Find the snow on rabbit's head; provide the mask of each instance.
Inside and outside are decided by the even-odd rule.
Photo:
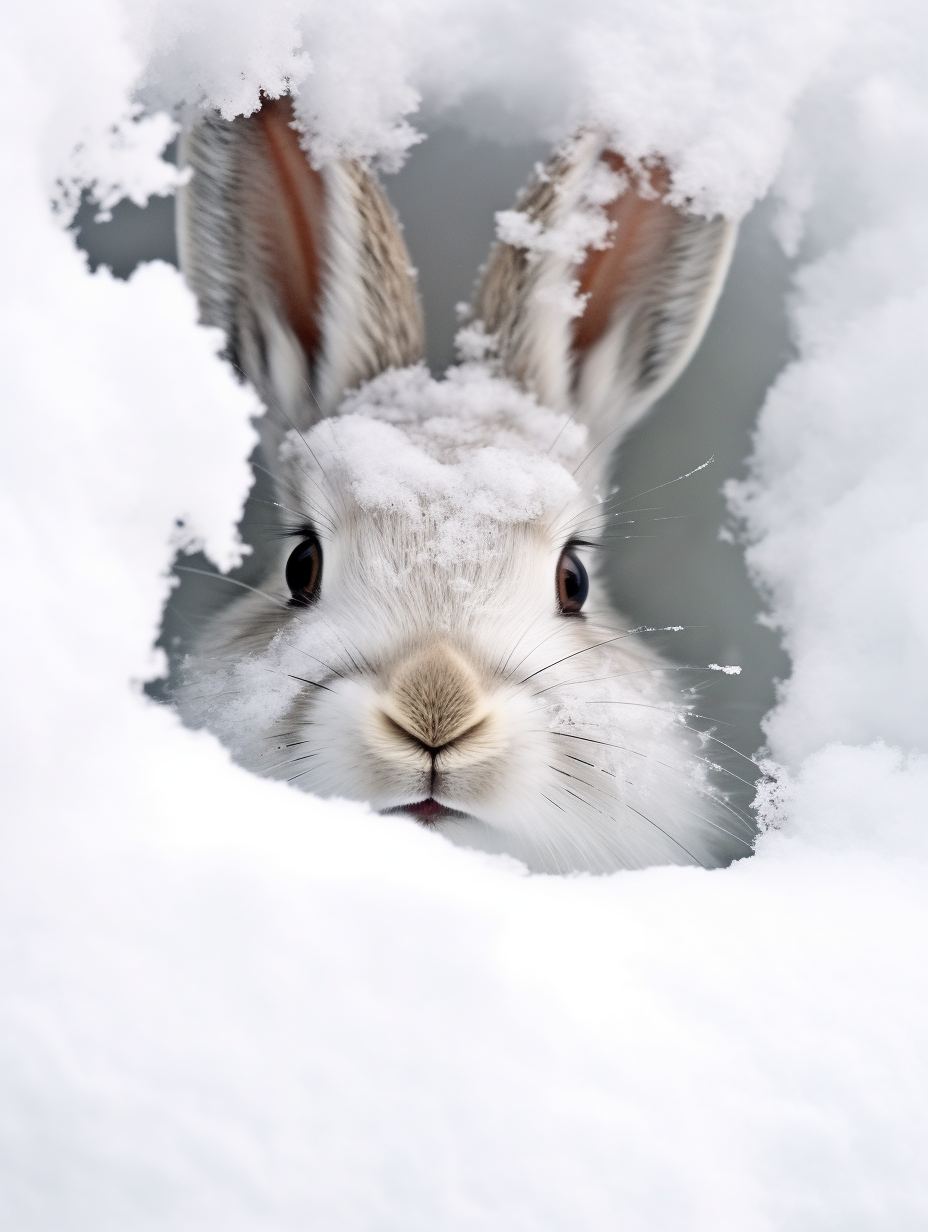
[[[730,224],[691,216],[667,202],[668,176],[662,164],[631,168],[594,132],[581,133],[555,154],[513,210],[499,216],[499,237],[477,288],[472,322],[460,334],[462,362],[435,382],[422,364],[422,325],[413,272],[396,220],[370,170],[349,161],[314,168],[302,148],[289,101],[282,98],[244,120],[205,115],[185,134],[184,152],[193,172],[179,215],[182,262],[207,322],[226,329],[230,359],[263,396],[263,463],[274,477],[281,532],[260,586],[242,589],[197,637],[180,703],[189,721],[207,725],[252,769],[312,793],[366,800],[377,810],[407,812],[462,844],[513,854],[538,871],[602,870],[651,864],[724,861],[742,844],[706,775],[685,711],[644,631],[629,631],[609,604],[590,558],[591,549],[622,506],[597,497],[610,446],[667,389],[697,345],[724,279],[734,237]]]

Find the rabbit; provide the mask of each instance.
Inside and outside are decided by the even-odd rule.
[[[745,821],[717,787],[701,735],[690,728],[671,667],[611,607],[591,554],[623,505],[602,496],[611,448],[677,378],[701,339],[730,264],[736,226],[721,218],[700,218],[669,202],[670,176],[661,160],[633,167],[596,130],[581,131],[559,148],[500,222],[500,235],[478,280],[469,323],[460,331],[462,361],[436,381],[423,364],[423,317],[401,229],[371,169],[349,159],[315,167],[303,147],[290,99],[283,96],[232,122],[203,112],[184,132],[181,154],[191,173],[178,207],[180,263],[206,323],[226,331],[229,359],[266,404],[259,427],[264,466],[274,477],[280,531],[259,587],[235,583],[237,597],[198,631],[177,701],[187,722],[212,729],[242,765],[318,796],[356,799],[379,813],[402,813],[464,846],[515,857],[533,872],[606,872],[658,864],[722,865],[751,847]]]

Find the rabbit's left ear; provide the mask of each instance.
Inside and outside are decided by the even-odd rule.
[[[227,121],[214,112],[204,113],[184,134],[180,155],[193,173],[179,200],[178,226],[181,267],[198,298],[203,320],[226,330],[230,358],[259,391],[268,405],[284,412],[285,419],[304,427],[336,408],[345,391],[389,367],[400,367],[419,361],[423,351],[422,319],[410,260],[395,215],[373,175],[358,162],[342,161],[314,169],[302,148],[289,98],[266,100],[256,114]]]
[[[550,407],[572,410],[598,434],[629,427],[656,401],[682,371],[701,339],[720,292],[733,250],[736,227],[722,218],[702,219],[666,203],[670,175],[662,164],[638,176],[596,133],[585,133],[573,140],[543,168],[524,194],[517,210],[503,216],[503,238],[494,247],[478,288],[474,311],[495,344],[503,369]]]

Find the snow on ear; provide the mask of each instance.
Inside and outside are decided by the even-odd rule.
[[[499,238],[478,288],[475,309],[486,333],[493,336],[502,368],[549,406],[573,410],[598,433],[631,426],[678,377],[699,343],[720,292],[733,250],[736,227],[722,218],[703,219],[666,203],[670,176],[663,163],[637,174],[596,133],[583,133],[541,169],[516,208],[498,215]]]
[[[194,173],[181,195],[178,228],[182,269],[199,300],[202,319],[227,331],[229,358],[257,388],[270,408],[302,427],[334,411],[346,390],[390,367],[406,366],[421,359],[423,350],[422,318],[409,257],[392,209],[372,175],[359,164],[345,161],[314,169],[301,146],[290,99],[266,100],[256,114],[228,122],[213,112],[202,115],[183,135],[182,160]]]

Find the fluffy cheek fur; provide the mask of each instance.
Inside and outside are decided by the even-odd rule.
[[[326,676],[322,661],[345,669],[348,647],[374,664],[395,664],[404,654],[357,615],[349,625],[346,612],[291,612],[282,618],[257,594],[234,603],[210,627],[190,665],[188,687],[179,697],[186,720],[212,729],[250,769],[315,794],[365,800],[378,810],[402,807],[431,796],[470,818],[465,822],[443,821],[441,831],[460,843],[518,854],[534,867],[550,867],[536,856],[545,846],[544,825],[561,825],[556,743],[549,733],[548,698],[533,697],[539,680],[520,681],[560,657],[583,651],[599,638],[584,622],[563,619],[551,610],[547,561],[539,604],[531,605],[531,592],[494,615],[480,639],[474,628],[443,630],[444,643],[455,647],[473,690],[475,729],[431,758],[426,750],[403,736],[387,716],[398,712],[391,668]],[[410,647],[435,640],[434,629],[422,628],[417,638],[407,629],[400,641],[410,658]],[[326,681],[322,690],[309,683],[310,678]],[[514,650],[508,664],[503,649]],[[505,611],[521,613],[507,620]]]
[[[719,862],[735,822],[708,784],[696,734],[685,728],[685,706],[675,703],[660,661],[637,637],[615,637],[608,627],[540,611],[533,622],[528,604],[506,606],[525,615],[483,630],[484,653],[478,652],[479,628],[443,630],[443,639],[470,674],[476,727],[433,757],[390,720],[398,705],[390,665],[415,653],[408,632],[401,649],[333,611],[291,612],[282,620],[257,596],[247,596],[213,626],[183,706],[188,720],[211,727],[249,768],[314,794],[363,800],[382,811],[433,797],[468,817],[441,820],[440,833],[460,844],[515,855],[536,871],[603,870],[662,862]],[[337,645],[368,657],[374,670],[326,675],[319,660],[346,668]],[[499,664],[503,646],[515,648],[510,661]],[[435,630],[422,630],[421,642],[433,644]]]

